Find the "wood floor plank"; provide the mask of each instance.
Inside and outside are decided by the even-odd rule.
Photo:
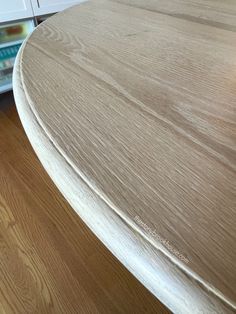
[[[10,108],[10,112],[0,113],[0,274],[0,310],[4,313],[134,313],[170,313],[167,309],[152,295],[118,262],[85,225],[62,197],[38,161],[20,125],[15,109]]]

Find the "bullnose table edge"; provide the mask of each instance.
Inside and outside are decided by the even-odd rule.
[[[188,313],[194,310],[198,313],[233,313],[235,309],[234,305],[220,293],[206,283],[202,282],[193,273],[189,272],[179,264],[177,257],[170,258],[166,253],[152,245],[150,241],[113,211],[104,200],[99,197],[74,170],[47,135],[33,111],[27,97],[27,92],[23,82],[21,65],[22,57],[25,48],[33,32],[25,40],[20,49],[16,58],[13,73],[13,91],[18,113],[24,129],[29,140],[41,163],[61,193],[71,206],[90,229],[125,267],[151,292],[174,313]],[[166,273],[165,268],[169,268],[172,273]],[[62,12],[71,10],[70,8]],[[126,249],[123,248],[125,243]]]

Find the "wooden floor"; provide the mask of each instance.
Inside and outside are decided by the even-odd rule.
[[[144,313],[169,313],[162,304],[137,281],[113,256],[92,233],[80,219],[63,198],[42,167],[25,136],[16,111],[11,93],[4,95],[0,95],[0,313],[15,313],[19,314],[34,313]]]

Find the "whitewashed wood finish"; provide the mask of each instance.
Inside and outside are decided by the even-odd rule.
[[[67,200],[95,233],[136,277],[175,313],[232,313],[235,308],[235,240],[235,196],[236,188],[235,131],[236,33],[222,28],[177,18],[151,10],[139,8],[110,1],[92,1],[62,12],[39,26],[22,48],[17,60],[14,75],[14,92],[19,113],[28,136],[42,163]],[[185,264],[134,221],[135,215],[139,215],[143,222],[189,259],[189,263]]]
[[[198,1],[190,0],[150,0],[146,1],[140,0],[116,0],[116,2],[127,4],[137,7],[143,8],[148,10],[157,12],[167,14],[174,17],[180,18],[199,23],[207,24],[224,29],[229,30],[236,30],[236,18],[235,20],[236,11],[235,0],[196,0]]]

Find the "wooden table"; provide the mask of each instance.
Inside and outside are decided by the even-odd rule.
[[[236,2],[229,0],[223,2],[209,1],[111,1],[101,0],[88,2],[67,10],[51,18],[37,28],[23,46],[18,55],[14,72],[14,93],[20,116],[27,134],[41,162],[67,200],[97,236],[130,271],[155,295],[175,313],[233,313],[235,309],[236,273],[235,265],[236,257],[236,154]]]

